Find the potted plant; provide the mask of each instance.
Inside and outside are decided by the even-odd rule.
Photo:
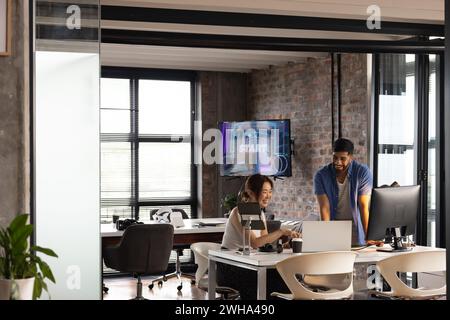
[[[237,196],[234,194],[226,194],[222,199],[221,203],[223,208],[226,210],[225,217],[228,217],[232,209],[237,206]]]
[[[50,249],[37,246],[29,246],[29,238],[33,231],[33,225],[27,224],[28,218],[28,214],[22,214],[15,218],[6,229],[0,227],[0,297],[7,299],[35,299],[41,296],[42,289],[47,290],[46,278],[55,283],[54,277],[49,265],[36,255],[38,252],[53,257],[57,257],[54,251]]]

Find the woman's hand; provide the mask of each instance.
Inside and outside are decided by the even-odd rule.
[[[283,236],[286,236],[292,238],[296,238],[300,237],[300,234],[298,232],[288,229],[281,228],[280,230],[281,230]]]

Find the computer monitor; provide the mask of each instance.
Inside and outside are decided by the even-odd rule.
[[[258,202],[239,202],[237,205],[239,214],[241,219],[241,225],[247,227],[252,230],[262,230],[266,228],[261,218],[261,208]]]
[[[415,234],[416,224],[418,213],[420,209],[420,185],[413,186],[387,187],[373,188],[371,198],[368,229],[366,240],[379,240],[391,237],[393,240],[391,251],[407,251],[409,248],[404,247],[401,237]]]

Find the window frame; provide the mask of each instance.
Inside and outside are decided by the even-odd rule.
[[[177,70],[153,69],[132,68],[124,67],[111,67],[105,66],[101,68],[101,78],[130,79],[130,133],[122,134],[101,133],[101,142],[127,142],[131,143],[131,197],[130,202],[126,205],[131,207],[132,218],[139,220],[139,215],[140,207],[153,206],[166,206],[189,205],[191,208],[191,218],[197,218],[197,168],[194,162],[194,147],[195,137],[194,122],[196,118],[196,110],[197,100],[195,86],[196,88],[196,73],[191,71]],[[139,145],[142,143],[156,143],[160,142],[171,143],[181,143],[186,138],[190,139],[191,154],[190,165],[190,197],[186,198],[174,198],[149,200],[147,199],[141,201],[139,197]],[[154,137],[143,135],[139,136],[139,80],[155,80],[186,81],[190,82],[190,124],[191,132],[190,136],[181,136],[179,140],[175,140],[169,135],[158,135]],[[102,198],[102,208],[104,203]]]

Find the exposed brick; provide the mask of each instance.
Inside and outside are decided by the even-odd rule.
[[[279,217],[302,217],[310,213],[318,214],[319,209],[313,193],[313,175],[322,166],[330,162],[332,153],[331,96],[331,58],[326,58],[309,58],[299,63],[290,63],[283,66],[275,66],[262,70],[256,70],[248,74],[246,88],[240,91],[236,89],[244,87],[241,74],[202,72],[199,78],[202,85],[202,111],[203,129],[215,127],[220,120],[242,120],[242,107],[239,108],[232,104],[228,104],[229,110],[228,119],[224,119],[218,96],[233,95],[236,101],[246,100],[246,120],[269,119],[291,119],[291,135],[295,140],[295,155],[292,160],[292,177],[275,181],[275,190],[269,210]],[[351,139],[355,144],[355,158],[365,163],[367,158],[367,136],[368,120],[366,65],[366,54],[343,54],[341,62],[341,129],[344,137]],[[203,165],[203,199],[202,203],[204,216],[213,216],[213,212],[220,212],[219,199],[230,183],[217,176],[217,167]],[[337,137],[337,117],[335,117],[335,137]]]
[[[286,118],[291,119],[291,134],[295,141],[295,155],[292,159],[292,177],[275,181],[274,196],[268,209],[279,216],[298,217],[303,217],[310,213],[318,214],[318,206],[314,197],[312,181],[314,173],[322,166],[330,162],[332,151],[331,114],[331,58],[308,58],[306,61],[252,72],[248,78],[248,119]],[[343,54],[341,62],[341,125],[343,136],[353,140],[356,150],[355,155],[356,159],[366,163],[367,156],[367,117],[366,92],[367,88],[366,71],[366,55],[360,54]]]

